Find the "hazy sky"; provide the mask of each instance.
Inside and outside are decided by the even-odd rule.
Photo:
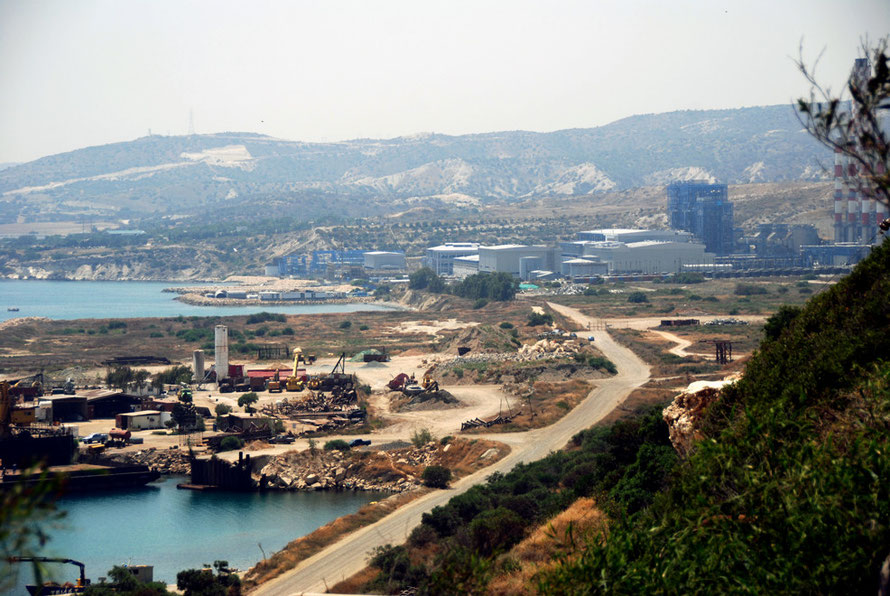
[[[260,1],[0,0],[0,162],[21,161],[91,145],[130,140],[148,134],[187,134],[191,109],[196,132],[251,131],[294,140],[331,141],[362,137],[387,138],[421,132],[456,134],[505,130],[545,131],[602,125],[629,115],[685,109],[725,108],[786,103],[808,91],[793,62],[802,40],[808,61],[825,51],[817,74],[837,88],[842,86],[865,33],[875,39],[890,34],[890,0],[815,0],[511,1]]]

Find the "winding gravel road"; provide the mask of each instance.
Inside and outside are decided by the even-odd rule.
[[[296,568],[256,588],[251,594],[255,596],[281,596],[295,594],[324,592],[329,587],[365,568],[368,553],[378,546],[403,543],[414,527],[420,523],[422,514],[444,504],[453,497],[482,482],[493,472],[506,473],[519,463],[535,461],[566,445],[572,436],[602,419],[623,402],[632,390],[646,382],[650,375],[649,367],[628,349],[616,343],[606,331],[598,330],[595,343],[602,353],[615,363],[619,373],[610,378],[597,380],[597,385],[585,399],[565,417],[549,427],[527,432],[491,435],[486,437],[509,444],[513,450],[508,456],[494,464],[454,483],[451,489],[430,493],[404,506],[383,519],[355,532],[299,564]],[[600,322],[571,308],[551,303],[550,308],[574,320],[584,328]]]

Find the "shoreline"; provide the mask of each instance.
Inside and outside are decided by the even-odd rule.
[[[211,298],[195,293],[188,293],[174,292],[180,294],[173,300],[194,306],[297,306],[339,304],[369,304],[378,302],[372,297],[341,298],[310,300],[264,300],[229,298]],[[393,304],[380,302],[380,304]]]

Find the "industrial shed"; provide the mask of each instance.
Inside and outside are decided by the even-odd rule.
[[[135,409],[142,407],[143,400],[138,396],[115,390],[94,390],[80,393],[87,399],[87,413],[89,419],[115,418],[119,413],[131,412]]]

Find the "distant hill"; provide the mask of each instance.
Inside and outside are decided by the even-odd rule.
[[[56,219],[68,216],[133,217],[149,214],[178,214],[241,207],[248,198],[252,204],[298,204],[308,217],[343,212],[344,205],[359,206],[363,215],[404,209],[408,199],[431,197],[439,199],[512,200],[533,196],[585,194],[668,183],[677,179],[708,179],[731,183],[769,182],[820,178],[820,164],[831,156],[803,131],[790,106],[769,106],[727,110],[689,111],[633,116],[598,128],[539,133],[518,131],[456,136],[429,134],[383,140],[362,139],[327,144],[287,141],[251,133],[226,133],[172,137],[152,136],[55,155],[0,170],[0,217],[9,222],[22,215],[30,220]]]

